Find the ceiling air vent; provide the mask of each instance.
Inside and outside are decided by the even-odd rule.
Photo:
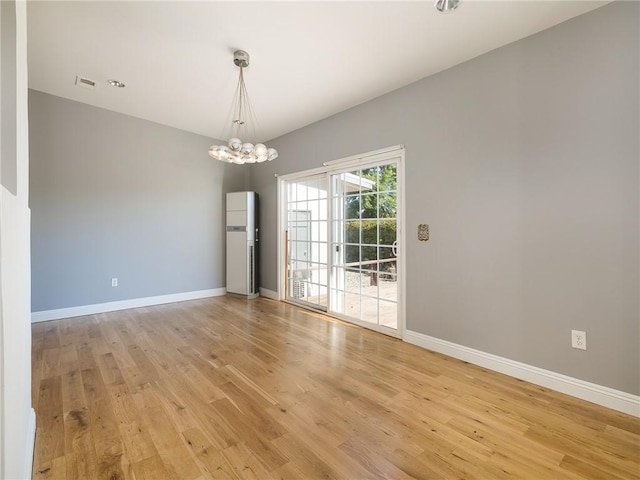
[[[77,76],[76,75],[76,80],[75,82],[76,86],[77,86],[89,89],[95,89],[97,85],[95,81],[83,77]]]

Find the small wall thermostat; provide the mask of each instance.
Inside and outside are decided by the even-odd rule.
[[[427,224],[419,224],[418,226],[418,230],[417,234],[419,242],[420,241],[428,241],[429,239],[429,225]]]

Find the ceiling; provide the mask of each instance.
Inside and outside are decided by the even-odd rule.
[[[28,46],[29,88],[215,138],[223,138],[229,129],[231,103],[239,71],[233,64],[233,51],[240,48],[251,53],[251,65],[244,71],[247,88],[257,119],[258,140],[269,140],[349,108],[457,64],[601,6],[609,2],[559,1],[466,1],[452,14],[437,13],[432,1],[322,2],[250,2],[68,1],[28,1]],[[76,75],[98,82],[94,91],[75,86]],[[116,88],[107,84],[108,78],[125,82],[126,88]]]

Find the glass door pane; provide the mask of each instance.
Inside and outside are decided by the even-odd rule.
[[[308,177],[294,181],[288,182],[286,191],[287,203],[287,282],[286,299],[322,310],[327,310],[327,298],[328,264],[327,251],[328,247],[327,238],[327,210],[328,200],[326,175]]]
[[[397,249],[397,170],[395,162],[331,175],[332,191],[332,233],[331,250],[332,254],[331,299],[330,310],[354,320],[378,327],[398,330]]]

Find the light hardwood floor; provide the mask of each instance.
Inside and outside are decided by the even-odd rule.
[[[33,402],[37,415],[34,478],[105,479],[205,479],[212,478],[299,479],[429,478],[622,479],[640,478],[640,420],[383,336],[279,302],[263,299],[250,301],[229,297],[209,299],[33,324]]]

